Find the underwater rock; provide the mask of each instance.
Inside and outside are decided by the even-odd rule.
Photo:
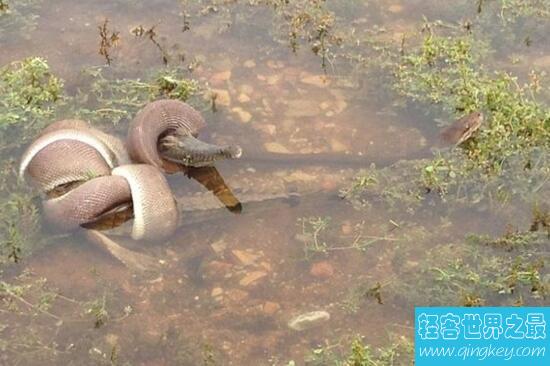
[[[280,69],[284,67],[285,66],[283,62],[282,61],[268,60],[267,62],[267,66],[272,69]]]
[[[285,116],[289,118],[298,117],[312,117],[318,115],[320,111],[320,107],[318,103],[314,100],[302,99],[292,100],[288,101],[287,110]]]
[[[322,261],[320,262],[315,263],[311,266],[310,273],[311,275],[318,278],[322,278],[324,279],[332,277],[334,273],[334,268],[329,261]]]
[[[403,11],[403,6],[399,4],[393,4],[388,7],[388,11],[395,14]]]
[[[240,122],[245,123],[246,123],[250,122],[252,118],[252,114],[249,112],[240,107],[234,107],[232,110],[232,112],[236,114]]]
[[[232,72],[229,70],[226,71],[220,72],[213,74],[210,78],[210,84],[217,87],[222,87],[231,77]]]
[[[211,292],[211,296],[215,298],[220,297],[222,296],[224,292],[222,288],[218,287],[214,287]]]
[[[262,279],[267,276],[267,272],[263,271],[254,271],[246,274],[239,282],[240,285],[246,287],[256,283],[261,279]]]
[[[249,68],[254,68],[256,65],[255,61],[251,59],[247,60],[243,63],[243,65],[244,67]]]
[[[269,75],[271,76],[267,76],[265,80],[268,85],[274,85],[278,83],[281,79],[281,75]]]
[[[243,93],[240,93],[238,97],[238,101],[241,103],[247,103],[251,100],[249,96],[247,94]]]
[[[259,254],[254,254],[246,251],[240,250],[234,249],[236,250],[232,250],[232,253],[235,257],[242,265],[246,266],[250,266],[255,264],[257,260],[261,257]]]
[[[344,143],[339,140],[335,138],[331,138],[329,144],[330,142],[331,150],[334,152],[344,152],[348,150],[348,148]]]
[[[254,126],[255,129],[264,133],[271,136],[275,135],[277,130],[276,126],[272,124],[268,124],[262,125],[259,124]]]
[[[300,80],[302,83],[314,86],[321,88],[323,88],[329,85],[330,84],[330,80],[324,75],[319,75],[305,74],[305,76],[302,76]]]
[[[353,227],[350,222],[346,221],[342,223],[341,230],[342,234],[347,235],[348,235],[352,234],[353,230]]]
[[[230,106],[231,102],[231,98],[229,93],[227,90],[223,89],[212,89],[212,93],[216,95],[215,99],[216,105],[226,106]]]
[[[280,310],[281,306],[277,303],[269,301],[266,301],[262,306],[262,311],[267,315],[273,315]]]
[[[266,150],[266,151],[274,153],[285,153],[287,154],[291,152],[287,149],[287,148],[280,144],[275,142],[267,142],[269,143],[264,143],[264,147]]]
[[[311,311],[313,312],[304,313],[297,316],[293,318],[288,322],[288,326],[292,329],[297,331],[301,331],[315,327],[330,319],[330,314],[325,311]]]

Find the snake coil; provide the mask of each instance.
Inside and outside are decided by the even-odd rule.
[[[131,203],[134,211],[132,238],[137,240],[166,238],[175,232],[178,216],[176,204],[164,173],[168,164],[159,154],[157,147],[160,138],[176,131],[195,137],[206,124],[199,112],[183,102],[172,100],[158,100],[145,106],[130,123],[126,144],[119,139],[89,126],[86,122],[79,120],[62,120],[49,125],[23,154],[19,171],[21,177],[29,176],[35,185],[48,196],[43,203],[44,216],[48,222],[65,231],[69,231],[96,220],[102,215],[122,205]],[[53,194],[57,189],[63,192],[57,197]]]

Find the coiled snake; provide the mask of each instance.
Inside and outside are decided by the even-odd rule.
[[[24,151],[19,171],[20,177],[28,177],[46,196],[43,205],[44,216],[49,223],[65,231],[70,231],[96,220],[103,215],[123,205],[133,204],[134,220],[131,237],[136,240],[162,239],[168,237],[175,231],[178,220],[176,204],[163,173],[173,171],[173,164],[161,157],[158,147],[176,149],[184,165],[191,166],[206,166],[219,159],[241,157],[241,149],[236,146],[220,146],[208,144],[197,139],[198,133],[206,124],[200,113],[184,102],[173,100],[160,100],[147,104],[130,123],[126,143],[115,137],[93,128],[82,120],[62,120],[49,125],[36,140]]]

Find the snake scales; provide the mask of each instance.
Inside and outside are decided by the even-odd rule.
[[[199,112],[183,102],[174,100],[160,100],[147,104],[131,121],[126,142],[91,127],[86,122],[78,120],[64,120],[53,123],[29,146],[23,155],[19,172],[21,177],[29,176],[32,181],[47,197],[43,203],[44,216],[49,223],[65,231],[69,231],[97,220],[101,216],[125,204],[132,204],[135,218],[132,229],[132,239],[161,239],[170,236],[175,230],[178,220],[178,210],[170,188],[163,173],[172,171],[174,165],[161,157],[158,148],[159,140],[177,144],[188,166],[203,166],[222,158],[235,158],[241,155],[240,147],[209,145],[195,138],[206,124]]]

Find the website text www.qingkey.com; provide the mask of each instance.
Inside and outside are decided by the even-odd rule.
[[[418,356],[432,358],[437,357],[460,358],[464,360],[470,359],[474,359],[482,361],[488,358],[493,359],[497,359],[499,358],[508,361],[514,358],[518,358],[527,357],[531,358],[536,357],[544,358],[546,351],[546,347],[516,347],[494,346],[490,344],[486,346],[473,346],[451,347],[420,347]]]

